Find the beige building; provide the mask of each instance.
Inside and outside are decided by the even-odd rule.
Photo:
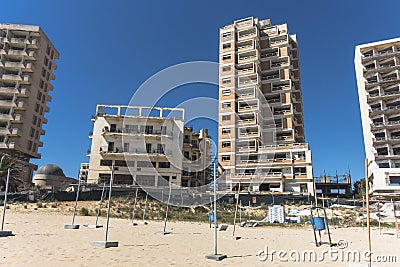
[[[12,24],[0,24],[0,151],[6,153],[16,156],[23,161],[21,168],[24,172],[19,175],[28,183],[31,183],[33,171],[37,169],[36,165],[29,163],[31,158],[41,158],[38,149],[44,145],[40,138],[44,134],[43,125],[47,123],[47,119],[43,116],[50,110],[46,104],[52,99],[48,93],[54,89],[50,82],[56,78],[52,72],[58,68],[54,61],[59,58],[59,54],[51,42],[43,31],[39,26],[20,25]]]
[[[168,183],[186,186],[194,186],[204,182],[196,166],[200,165],[200,135],[189,128],[184,128],[184,110],[180,108],[167,108],[130,106],[98,105],[96,109],[96,115],[92,120],[94,124],[93,131],[90,136],[92,143],[89,155],[89,165],[81,164],[81,177],[87,177],[87,183],[101,183],[109,181],[111,174],[111,167],[113,162],[117,168],[114,178],[114,184],[147,186],[152,187],[168,186]],[[207,134],[202,130],[202,137]]]
[[[183,160],[182,180],[181,185],[188,187],[196,187],[203,186],[209,183],[210,168],[207,166],[207,162],[210,162],[211,148],[210,138],[208,134],[208,131],[204,129],[199,132],[193,132],[193,127],[184,127],[183,150],[184,162]],[[206,159],[204,162],[201,155],[206,155]]]
[[[400,75],[399,71],[400,67],[400,38],[393,39],[370,43],[357,46],[355,50],[355,66],[364,138],[365,151],[369,164],[369,172],[372,183],[372,192],[380,194],[400,192]]]
[[[228,189],[235,189],[239,181],[245,189],[252,191],[303,192],[313,192],[313,178],[311,153],[305,139],[298,51],[296,35],[290,35],[286,24],[272,25],[269,19],[263,21],[252,17],[236,21],[220,29],[219,112],[219,133],[218,158],[220,163],[227,170],[226,181],[219,182],[225,182]]]

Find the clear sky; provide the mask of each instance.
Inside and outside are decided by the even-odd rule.
[[[60,165],[68,176],[77,177],[80,163],[87,161],[86,152],[90,145],[88,135],[92,128],[91,115],[95,113],[95,104],[128,104],[132,94],[144,81],[157,72],[174,64],[196,60],[218,61],[218,40],[219,28],[241,18],[249,17],[270,18],[273,24],[287,23],[291,34],[297,34],[299,49],[305,123],[306,139],[313,151],[314,174],[343,172],[350,168],[354,180],[364,176],[364,149],[354,68],[354,49],[357,44],[392,38],[400,36],[400,1],[311,0],[279,1],[205,1],[123,1],[83,0],[53,1],[12,0],[1,2],[1,20],[5,23],[14,23],[40,25],[60,52],[54,85],[53,100],[50,104],[50,112],[45,116],[50,120],[45,127],[44,147],[40,149],[42,159],[33,161],[39,165],[53,163]],[[186,93],[191,90],[194,95],[217,97],[217,87],[197,84],[184,89]],[[216,137],[216,123],[210,123],[211,133]],[[177,96],[185,96],[182,90],[169,100],[176,100]]]

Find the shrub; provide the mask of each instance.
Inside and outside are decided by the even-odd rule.
[[[87,208],[83,207],[82,207],[80,211],[80,215],[85,216],[89,216],[89,210]]]

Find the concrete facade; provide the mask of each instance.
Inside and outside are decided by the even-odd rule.
[[[393,39],[370,43],[357,46],[355,50],[355,66],[364,139],[365,151],[369,164],[369,173],[372,184],[371,191],[378,194],[383,194],[400,193],[400,75],[399,71],[400,67],[400,38]]]
[[[18,163],[23,171],[20,175],[27,183],[31,183],[33,171],[37,169],[37,166],[29,163],[31,158],[41,158],[38,148],[43,146],[43,142],[39,139],[44,134],[43,125],[48,123],[45,117],[45,112],[49,112],[49,108],[46,104],[52,99],[48,93],[54,89],[50,82],[56,78],[52,72],[58,68],[54,61],[59,58],[59,53],[43,31],[39,26],[20,25],[12,24],[0,24],[0,151],[17,157],[23,161]]]
[[[311,152],[305,140],[297,40],[295,35],[290,35],[286,24],[272,25],[269,19],[265,20],[251,17],[233,23],[220,29],[219,112],[219,131],[218,160],[225,169],[227,174],[225,183],[228,189],[235,190],[239,181],[244,190],[255,191],[299,192],[308,193],[313,193],[313,178]]]
[[[191,172],[192,162],[196,163],[201,154],[199,150],[199,135],[194,133],[191,128],[184,128],[184,110],[179,108],[169,108],[126,106],[98,105],[96,109],[96,115],[92,120],[94,124],[93,131],[90,136],[92,143],[89,153],[89,166],[82,164],[81,169],[82,177],[87,177],[87,183],[99,183],[108,182],[111,176],[111,166],[113,162],[116,167],[114,184],[131,185],[137,185],[149,187],[155,187],[166,186],[170,183],[181,186],[195,186],[203,181],[196,179],[202,177],[195,173],[194,177],[187,177],[186,172]],[[186,153],[190,156],[190,160],[185,159]]]

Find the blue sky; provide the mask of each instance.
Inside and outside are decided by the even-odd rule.
[[[160,70],[178,63],[197,60],[218,61],[218,40],[219,28],[241,18],[252,16],[262,18],[271,18],[273,24],[288,23],[290,33],[298,36],[306,137],[313,151],[314,174],[343,172],[350,168],[354,180],[364,176],[364,151],[353,60],[355,45],[400,36],[400,18],[398,14],[400,2],[396,1],[264,1],[108,1],[96,0],[42,1],[14,0],[1,2],[2,22],[40,25],[61,53],[54,83],[53,100],[50,104],[49,123],[45,126],[44,147],[40,150],[43,159],[33,161],[38,165],[53,163],[60,165],[68,176],[76,177],[79,169],[79,164],[88,160],[85,154],[90,145],[88,134],[93,127],[90,119],[98,103],[127,104],[133,93],[144,81]],[[198,85],[184,86],[168,99],[177,101],[190,95],[217,97],[216,86]],[[216,137],[215,123],[211,123],[209,127],[214,127],[211,133]],[[199,125],[206,125],[203,120]]]

